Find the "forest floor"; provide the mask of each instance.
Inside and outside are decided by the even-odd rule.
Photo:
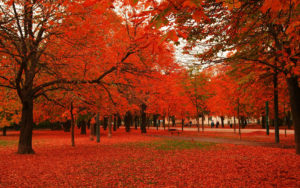
[[[280,135],[283,148],[279,145],[270,147],[274,139],[274,135],[267,136],[259,132],[243,134],[241,141],[238,134],[213,132],[183,132],[178,135],[165,131],[148,130],[147,134],[141,134],[139,130],[133,130],[129,133],[125,133],[124,129],[118,129],[111,138],[107,138],[107,131],[101,130],[101,142],[90,141],[89,135],[81,135],[77,129],[75,139],[76,147],[71,146],[70,134],[62,131],[39,130],[33,132],[33,147],[36,153],[32,155],[22,155],[16,154],[18,138],[18,132],[9,131],[6,136],[0,136],[0,187],[112,187],[300,187],[300,156],[295,154],[295,149],[291,149],[294,141],[293,135]],[[248,143],[242,145],[237,141]]]

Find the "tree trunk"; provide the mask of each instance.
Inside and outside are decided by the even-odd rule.
[[[118,114],[117,127],[118,129],[121,125],[121,120],[122,122],[120,115]]]
[[[130,127],[132,120],[131,112],[129,111],[127,111],[124,117],[125,130],[126,132],[130,132]]]
[[[73,113],[73,104],[71,101],[70,115],[71,113],[71,143],[73,147],[75,146],[74,131],[75,123]]]
[[[278,80],[277,75],[278,75],[276,71],[275,71],[273,79],[274,89],[274,116],[275,114],[274,121],[275,137],[275,142],[278,143],[279,143],[279,134],[278,113],[279,115],[278,108]]]
[[[86,135],[86,124],[85,120],[82,120],[82,121],[80,125],[81,131],[81,135]]]
[[[6,136],[7,127],[5,125],[3,128],[3,136]]]
[[[295,140],[296,150],[296,154],[300,154],[300,96],[300,89],[298,83],[298,78],[296,77],[289,77],[291,78],[287,78],[287,82],[288,86],[290,101],[291,109],[293,121],[295,133]]]
[[[145,112],[147,107],[146,104],[142,104],[141,107],[141,128],[140,126],[141,130],[141,133],[146,133],[146,127],[147,123],[146,112]]]
[[[116,116],[118,115],[114,114],[113,117],[113,131],[116,131],[117,129],[117,117]]]
[[[89,118],[87,122],[87,129],[90,129],[91,122],[91,118]]]
[[[16,153],[23,154],[33,154],[34,152],[34,150],[32,148],[32,141],[33,121],[33,99],[29,98],[27,99],[23,99],[22,104],[22,115],[20,125],[21,129],[20,130],[19,143],[18,148],[18,152]]]
[[[163,125],[165,131],[165,115],[163,118]]]
[[[182,132],[184,128],[184,121],[185,121],[183,117],[182,120]]]
[[[99,113],[97,113],[96,120],[96,142],[99,143],[100,143],[100,121],[99,117],[100,119]]]
[[[139,117],[136,115],[135,118],[135,130],[137,130],[138,126]]]
[[[176,121],[175,116],[172,116],[172,125],[174,128],[176,123],[174,122]]]
[[[221,120],[222,128],[224,128],[224,116],[221,116]]]
[[[106,130],[108,125],[108,117],[104,117],[103,120],[103,129]]]
[[[234,115],[234,133],[236,133],[236,119]]]
[[[238,121],[239,135],[239,136],[241,140],[241,123],[240,112],[240,108],[239,110],[240,106],[239,101],[238,99],[238,104],[237,111]]]
[[[111,138],[112,136],[112,116],[110,115],[108,119],[108,137]]]

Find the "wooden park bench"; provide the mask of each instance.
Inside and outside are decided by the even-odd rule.
[[[168,129],[168,130],[171,134],[176,133],[179,135],[181,132],[180,130],[176,129]]]

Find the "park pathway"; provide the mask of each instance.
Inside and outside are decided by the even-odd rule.
[[[183,136],[177,135],[179,136],[171,135],[153,135],[151,136],[157,137],[174,139],[181,140],[185,140],[202,142],[217,143],[223,144],[221,143],[230,144],[240,145],[257,146],[269,147],[278,148],[293,148],[296,146],[284,144],[280,143],[278,144],[274,143],[260,142],[254,141],[242,140],[231,138],[223,138],[207,137],[203,137],[187,136]]]
[[[227,133],[234,132],[234,129],[232,128],[211,128],[205,127],[204,131],[207,132],[225,132]],[[266,132],[266,130],[264,129],[241,129],[241,133],[245,133],[262,132]],[[184,127],[184,131],[192,131],[196,132],[198,129],[195,127]],[[286,130],[286,134],[294,134],[294,130]],[[279,132],[281,134],[285,134],[285,130],[284,129],[280,129]],[[170,127],[171,129],[175,128],[179,130],[181,130],[181,127]],[[274,129],[269,129],[270,133],[274,133]],[[162,127],[157,128],[160,130],[164,130],[164,128]],[[150,127],[150,129],[156,129],[156,127]],[[200,131],[202,131],[201,126],[200,127]],[[168,128],[169,127],[166,127],[166,131]],[[238,129],[235,130],[238,132]]]

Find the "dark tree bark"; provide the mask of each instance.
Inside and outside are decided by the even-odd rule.
[[[236,119],[234,115],[234,133],[236,133]]]
[[[182,132],[184,128],[184,123],[185,119],[183,117],[182,120]]]
[[[298,83],[298,77],[289,77],[291,78],[287,78],[288,90],[289,90],[290,102],[292,115],[295,133],[295,137],[296,153],[299,154],[300,154],[300,96],[300,89]]]
[[[91,122],[91,118],[89,118],[87,122],[87,128],[90,129]]]
[[[221,120],[222,128],[224,128],[224,116],[221,116]]]
[[[117,129],[117,116],[115,113],[113,116],[113,131],[116,131]]]
[[[71,102],[70,112],[71,116],[71,143],[74,148],[75,145],[74,130],[75,124],[73,113],[73,102]]]
[[[262,119],[261,124],[263,129],[265,129],[265,116],[262,116]]]
[[[279,117],[278,113],[279,115],[278,108],[278,77],[277,77],[278,75],[276,70],[275,69],[275,73],[273,77],[274,91],[274,116],[275,114],[274,121],[275,137],[275,142],[278,143],[280,142],[279,137],[279,122],[278,115]]]
[[[3,130],[3,136],[6,136],[7,128],[8,127],[4,126],[2,132]]]
[[[237,112],[238,122],[239,134],[241,140],[241,124],[240,109],[240,105],[239,100],[238,98],[237,105]]]
[[[145,113],[147,106],[146,104],[142,104],[141,107],[141,128],[140,126],[141,130],[141,133],[145,133],[147,132],[146,129],[147,124],[146,111]]]
[[[81,135],[86,135],[86,124],[85,120],[84,120],[80,121],[81,134],[80,132]]]
[[[264,129],[266,128],[265,124],[266,118],[266,116],[261,116],[261,128]]]
[[[165,131],[165,126],[166,128],[165,123],[165,115],[163,118],[163,123],[162,121],[163,125]]]
[[[172,125],[174,128],[176,123],[174,122],[176,121],[175,116],[172,116]]]
[[[33,101],[32,97],[27,97],[22,99],[22,113],[20,125],[21,129],[20,130],[19,142],[18,149],[18,153],[21,154],[34,154],[34,150],[32,148],[32,140],[33,120]]]
[[[124,121],[125,127],[126,132],[130,132],[130,128],[132,121],[132,116],[130,111],[127,111],[124,117]]]
[[[117,127],[118,129],[121,125],[122,120],[120,115],[118,114],[117,123]]]
[[[103,129],[106,130],[108,126],[108,117],[104,117],[103,120]]]
[[[108,118],[108,137],[111,138],[112,136],[112,116],[111,114]]]
[[[99,120],[100,116],[98,112],[97,114],[96,119],[96,128],[95,133],[96,131],[96,142],[99,143],[100,143],[100,118]]]
[[[134,119],[135,121],[135,129],[137,130],[139,122],[139,117],[136,115]]]

